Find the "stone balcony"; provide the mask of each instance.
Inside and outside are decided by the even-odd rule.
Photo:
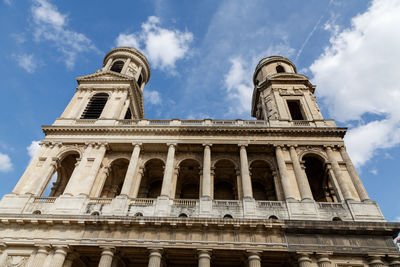
[[[305,220],[313,220],[330,221],[334,220],[351,221],[386,221],[375,202],[343,202],[339,203],[307,201],[257,201],[252,199],[236,200],[184,199],[167,199],[160,197],[156,199],[141,198],[131,199],[125,197],[107,198],[90,198],[83,196],[75,196],[45,197],[6,195],[1,204],[13,203],[20,203],[19,208],[8,206],[8,211],[0,206],[0,213],[17,214],[75,215],[118,216],[170,217],[174,218],[181,217],[196,218],[255,219]]]
[[[144,126],[167,127],[165,126],[174,127],[239,127],[283,127],[323,127],[328,128],[337,127],[334,120],[312,120],[314,121],[302,120],[287,121],[279,120],[271,120],[267,121],[261,120],[243,120],[239,119],[235,120],[214,120],[210,119],[196,120],[182,120],[178,119],[166,120],[150,120],[146,119],[142,120],[123,120],[101,119],[79,119],[75,120],[69,119],[63,119],[59,118],[54,122],[53,126],[116,126],[120,127],[127,126]]]

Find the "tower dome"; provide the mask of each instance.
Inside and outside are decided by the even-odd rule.
[[[256,86],[270,76],[273,75],[280,73],[297,73],[297,71],[295,65],[288,59],[282,56],[274,55],[262,59],[258,64],[256,67],[253,77],[253,82],[255,86]]]
[[[103,63],[103,70],[108,71],[112,71],[126,75],[135,78],[138,84],[143,92],[144,85],[149,81],[150,77],[150,67],[148,62],[145,56],[138,50],[134,48],[130,47],[117,47],[108,52],[104,58]]]

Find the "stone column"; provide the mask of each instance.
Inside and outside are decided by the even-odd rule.
[[[121,71],[121,74],[126,74],[126,71],[131,61],[131,58],[128,58],[125,62],[123,67]]]
[[[340,152],[343,159],[346,164],[347,168],[353,183],[358,194],[360,199],[363,201],[370,200],[370,199],[359,176],[347,152],[345,147],[343,145],[340,149]]]
[[[175,199],[177,183],[178,179],[179,173],[180,168],[179,167],[175,167],[174,170],[172,178],[171,188],[170,197],[174,199]]]
[[[102,69],[103,71],[111,69],[110,68],[111,64],[113,60],[112,58],[109,58],[107,62],[103,68]]]
[[[53,255],[50,266],[53,267],[63,267],[64,262],[68,251],[68,247],[64,246],[56,246],[55,249],[54,255]]]
[[[168,197],[169,197],[172,179],[174,163],[175,151],[176,144],[166,144],[169,146],[166,164],[164,174],[162,185],[161,196]]]
[[[132,193],[132,198],[137,198],[138,196],[139,191],[141,183],[141,181],[143,177],[145,171],[144,168],[140,167],[137,173],[136,177],[136,181],[135,181]]]
[[[95,183],[91,191],[90,196],[91,197],[100,197],[104,187],[104,185],[110,173],[111,169],[109,166],[105,166],[100,170],[100,174],[99,174]]]
[[[237,188],[238,199],[241,200],[243,199],[243,187],[241,175],[241,172],[239,168],[236,168],[235,171],[236,176]]]
[[[341,173],[340,167],[333,153],[332,148],[328,146],[327,148],[326,146],[326,150],[328,157],[328,158],[332,166],[332,168],[336,178],[337,178],[342,193],[345,200],[353,200],[353,198],[349,189],[348,185],[343,177]]]
[[[86,143],[87,146],[80,160],[78,160],[69,180],[64,192],[65,195],[71,195],[71,196],[76,194],[80,186],[81,180],[81,176],[84,175],[81,170],[85,167],[87,163],[87,159],[90,155],[94,145],[94,143]]]
[[[329,258],[329,255],[321,254],[317,256],[317,262],[319,267],[331,267],[331,262]]]
[[[126,89],[121,89],[123,90],[119,92],[119,96],[116,99],[116,101],[112,110],[112,111],[111,115],[113,119],[118,119],[121,115],[124,105],[128,96],[128,93]]]
[[[282,149],[280,146],[276,146],[276,157],[277,161],[283,189],[285,197],[286,200],[293,199],[295,199],[294,195],[292,191],[288,173],[287,170],[286,164],[284,159]]]
[[[368,257],[368,265],[371,267],[383,267],[385,266],[383,262],[382,261],[382,257],[380,256],[372,256]]]
[[[400,257],[396,255],[394,256],[389,256],[389,267],[400,267]]]
[[[326,163],[326,166],[328,173],[330,181],[332,184],[334,188],[336,196],[338,200],[339,201],[343,201],[344,199],[343,195],[339,186],[336,178],[332,169],[332,167],[330,163]]]
[[[98,145],[93,149],[91,154],[94,155],[90,158],[94,159],[89,171],[87,177],[85,177],[81,175],[80,180],[79,187],[78,187],[76,192],[80,194],[80,195],[84,195],[89,196],[90,192],[91,191],[94,184],[95,179],[99,171],[101,164],[106,152],[107,148],[108,147],[106,143],[102,143]]]
[[[309,256],[309,254],[303,253],[305,254],[300,254],[298,255],[298,259],[299,267],[310,267],[311,265],[311,260]]]
[[[92,92],[90,91],[92,90],[84,90],[80,89],[81,91],[77,100],[79,100],[75,105],[73,110],[71,110],[69,117],[69,118],[74,119],[80,119],[80,117],[83,112],[88,104],[90,100],[89,98]]]
[[[161,254],[162,250],[160,249],[151,249],[150,252],[149,258],[149,262],[148,267],[161,267],[161,262],[162,256]]]
[[[253,198],[252,186],[251,182],[251,178],[250,176],[248,162],[246,149],[246,145],[242,144],[240,144],[240,159],[241,173],[243,192],[243,198]]]
[[[115,248],[113,247],[103,247],[102,250],[101,256],[98,267],[111,267],[111,266],[113,259],[115,251]]]
[[[198,266],[201,267],[210,267],[211,265],[211,255],[210,251],[206,250],[199,250],[198,253]]]
[[[203,170],[202,189],[202,197],[210,197],[211,199],[211,145],[209,144],[203,144],[204,148],[203,165]]]
[[[248,267],[261,267],[261,259],[259,253],[255,252],[249,252],[248,255]]]
[[[141,144],[139,143],[133,143],[134,147],[129,164],[127,170],[124,180],[120,195],[123,195],[127,197],[131,197],[131,194],[135,179],[137,175],[137,171],[139,158],[141,148]]]
[[[44,264],[47,257],[49,253],[48,250],[49,250],[49,246],[39,246],[37,250],[36,254],[31,266],[29,267],[42,267]]]
[[[0,266],[6,266],[7,258],[7,252],[5,251],[7,247],[4,243],[1,243],[0,246]]]
[[[276,171],[272,171],[272,175],[273,177],[275,190],[278,202],[279,201],[285,200],[285,197],[283,192],[282,191],[282,185],[279,179],[278,173]]]
[[[303,171],[295,148],[294,146],[290,146],[290,154],[296,179],[302,200],[312,200],[313,198],[310,186],[308,180]]]

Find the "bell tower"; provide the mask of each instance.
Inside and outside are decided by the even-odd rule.
[[[256,67],[253,77],[254,89],[253,93],[251,114],[259,120],[264,120],[269,121],[271,125],[290,126],[296,125],[311,126],[326,126],[334,121],[325,121],[318,107],[314,94],[315,86],[311,84],[308,78],[304,75],[298,74],[295,65],[287,58],[280,56],[270,56],[261,60]]]
[[[150,68],[147,60],[143,54],[136,49],[129,47],[118,47],[107,53],[104,59],[102,68],[94,73],[77,78],[78,86],[75,94],[63,113],[56,121],[54,125],[69,125],[81,120],[95,120],[96,124],[105,125],[112,125],[114,120],[127,119],[144,119],[143,94],[144,87],[150,79]]]

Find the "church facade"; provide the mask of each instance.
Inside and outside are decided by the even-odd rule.
[[[242,267],[281,266],[320,267],[385,266],[400,267],[400,255],[393,241],[400,229],[400,223],[387,223],[377,203],[370,199],[343,143],[346,128],[337,127],[334,121],[324,119],[318,107],[314,93],[315,88],[306,76],[297,73],[296,67],[289,59],[279,56],[272,56],[262,59],[257,66],[253,76],[254,88],[251,113],[257,120],[151,120],[144,117],[143,91],[150,78],[150,67],[144,55],[134,48],[120,47],[112,50],[105,56],[102,68],[95,73],[77,78],[78,84],[75,94],[62,114],[51,126],[42,126],[45,136],[39,152],[32,160],[12,192],[4,196],[0,202],[0,266],[92,267],[139,266],[161,267],[180,266],[232,266]]]

